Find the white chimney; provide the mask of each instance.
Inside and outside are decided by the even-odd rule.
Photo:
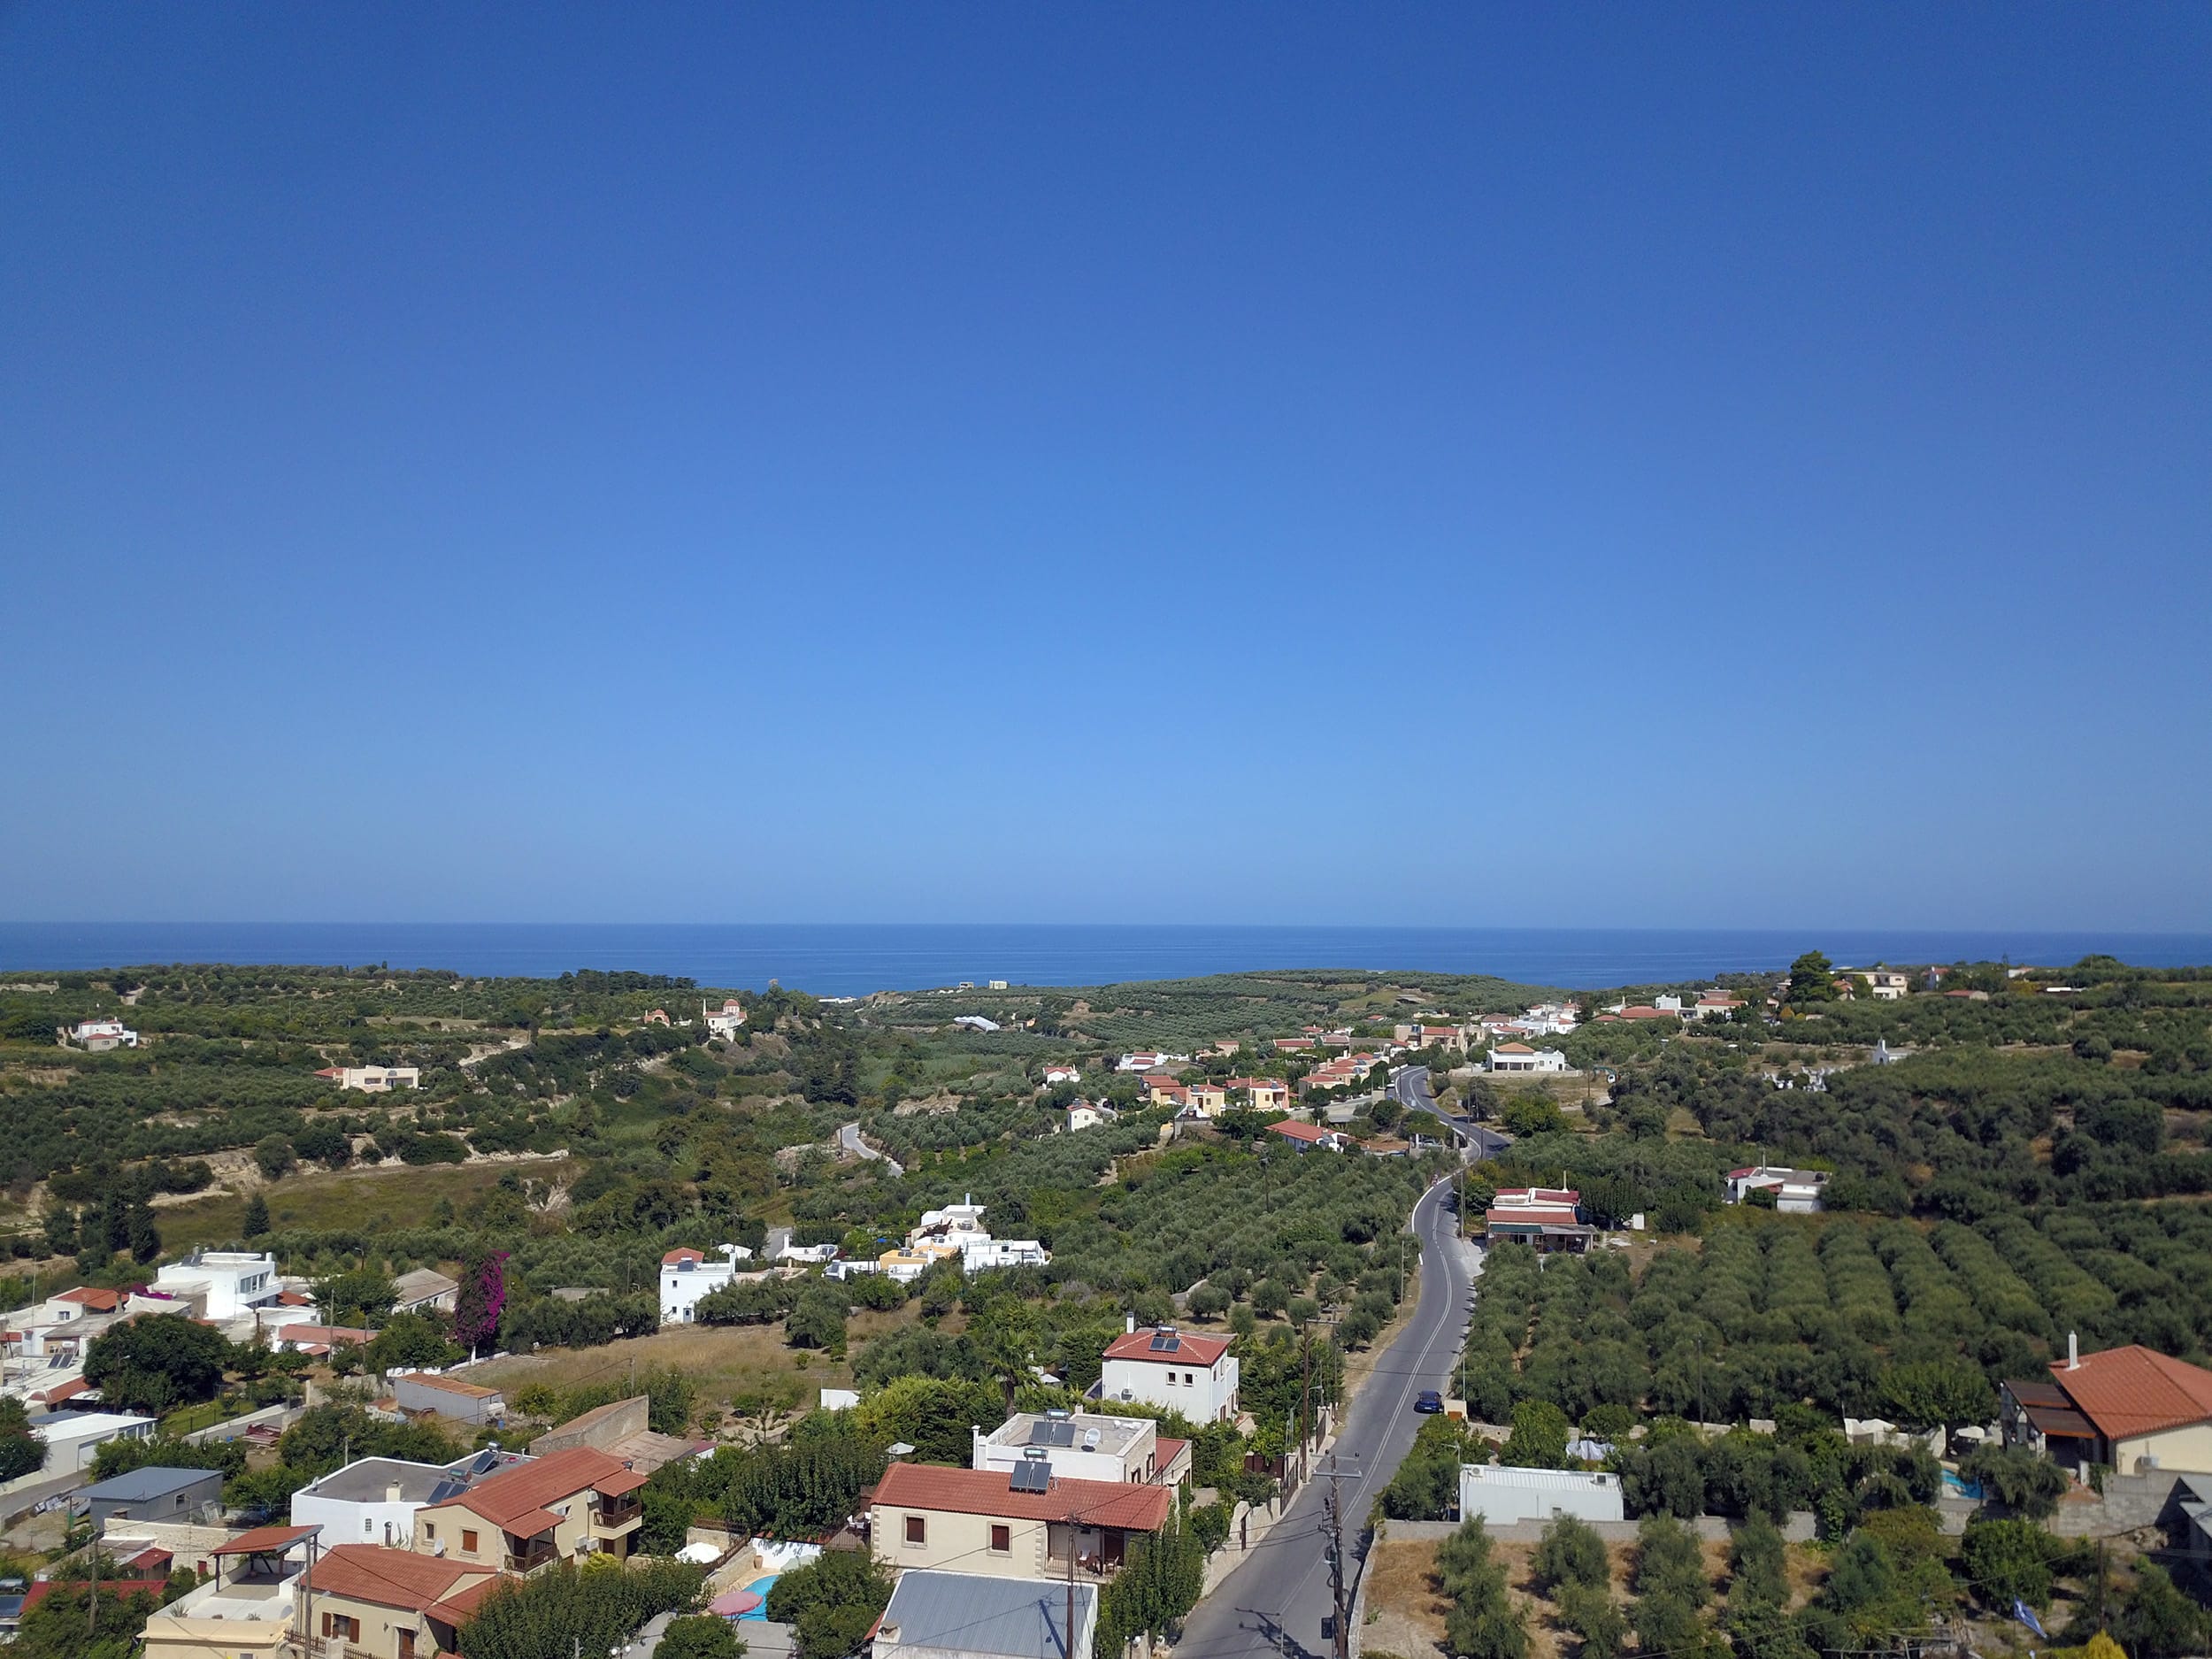
[[[2070,1331],[2068,1347],[2068,1371],[2078,1370],[2079,1363],[2078,1338],[2075,1333]]]
[[[1136,1319],[1134,1315],[1133,1311],[1125,1317],[1125,1334],[1133,1334],[1136,1330]]]
[[[387,1485],[387,1502],[394,1503],[397,1503],[403,1501],[403,1486],[396,1483]]]

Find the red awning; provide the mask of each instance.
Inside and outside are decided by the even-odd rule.
[[[219,1557],[280,1553],[297,1542],[318,1534],[322,1530],[319,1525],[269,1525],[251,1530],[211,1550],[211,1556]]]

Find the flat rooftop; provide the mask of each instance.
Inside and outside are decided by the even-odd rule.
[[[426,1503],[450,1496],[468,1486],[470,1475],[449,1467],[379,1457],[360,1459],[301,1489],[305,1495],[349,1502],[386,1502],[392,1496],[391,1489],[396,1486],[400,1501]]]
[[[1156,1426],[1150,1419],[1077,1412],[1056,1418],[1036,1413],[1018,1413],[987,1437],[987,1444],[998,1447],[1031,1447],[1094,1451],[1118,1455]]]

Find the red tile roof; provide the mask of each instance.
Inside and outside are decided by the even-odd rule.
[[[487,1477],[442,1504],[424,1506],[423,1514],[442,1508],[463,1508],[518,1536],[533,1536],[555,1525],[559,1518],[546,1512],[548,1505],[590,1489],[614,1495],[640,1485],[622,1461],[593,1448],[577,1446]]]
[[[127,1598],[143,1594],[157,1599],[167,1589],[167,1578],[102,1579],[99,1587],[103,1594]],[[63,1581],[35,1581],[27,1589],[20,1610],[21,1614],[27,1615],[49,1595],[63,1588],[82,1593],[88,1588],[89,1580]]]
[[[322,1551],[309,1573],[309,1587],[313,1591],[414,1612],[427,1611],[463,1587],[465,1580],[481,1576],[487,1583],[493,1582],[492,1569],[390,1548],[348,1543]]]
[[[2130,1346],[2081,1356],[2079,1366],[2069,1369],[2062,1361],[2052,1363],[2053,1379],[2106,1439],[2118,1441],[2212,1418],[2212,1372],[2139,1346]]]
[[[1148,1328],[1116,1338],[1104,1351],[1103,1358],[1142,1361],[1169,1364],[1192,1363],[1210,1367],[1230,1348],[1228,1340],[1178,1331],[1179,1347],[1173,1354],[1150,1347],[1156,1333]]]
[[[672,1265],[686,1260],[703,1262],[706,1259],[703,1253],[688,1247],[683,1247],[670,1251],[664,1254],[662,1259],[664,1265]]]
[[[1172,1499],[1168,1488],[1156,1485],[1053,1478],[1046,1493],[1013,1492],[1009,1472],[902,1463],[890,1465],[875,1494],[874,1506],[1051,1522],[1079,1520],[1088,1525],[1150,1532],[1165,1525]]]
[[[122,1301],[122,1293],[113,1290],[84,1286],[59,1294],[54,1300],[78,1304],[96,1311],[108,1311],[116,1309]]]
[[[1317,1144],[1335,1133],[1312,1125],[1294,1122],[1282,1122],[1270,1125],[1270,1131],[1290,1139],[1312,1144]]]

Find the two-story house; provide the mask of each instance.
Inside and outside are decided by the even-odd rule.
[[[312,1640],[308,1651],[375,1655],[380,1659],[426,1659],[457,1648],[457,1631],[499,1578],[491,1568],[449,1557],[442,1558],[349,1541],[323,1549],[310,1566],[301,1594]]]
[[[1094,1578],[1110,1577],[1124,1563],[1131,1539],[1158,1532],[1172,1514],[1172,1493],[1159,1484],[1094,1481],[1056,1477],[1042,1460],[1031,1460],[1014,1471],[968,1470],[903,1463],[891,1464],[877,1488],[871,1509],[870,1541],[877,1560],[893,1570],[947,1567],[991,1577],[1052,1580],[1079,1575]]]
[[[1169,1325],[1139,1330],[1132,1318],[1127,1332],[1105,1348],[1097,1396],[1102,1399],[1148,1402],[1179,1411],[1192,1423],[1231,1422],[1237,1417],[1240,1367],[1226,1339],[1182,1333]]]
[[[579,1446],[485,1477],[454,1496],[419,1507],[413,1517],[412,1549],[487,1568],[527,1574],[564,1560],[599,1553],[626,1557],[641,1518],[639,1494],[647,1478],[603,1451]]]
[[[734,1244],[719,1246],[724,1260],[715,1261],[698,1249],[684,1247],[667,1252],[663,1257],[660,1283],[660,1316],[662,1324],[691,1323],[697,1302],[710,1293],[729,1286],[739,1275],[738,1262],[752,1258],[750,1248]]]

